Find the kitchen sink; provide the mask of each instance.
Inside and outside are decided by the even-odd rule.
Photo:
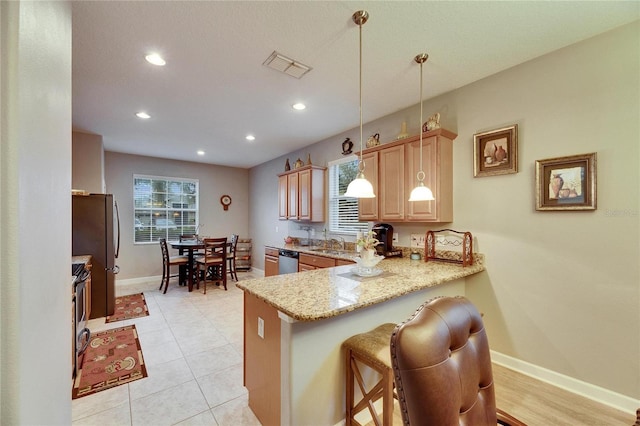
[[[340,255],[345,255],[349,253],[348,251],[344,250],[327,249],[323,248],[315,248],[308,250],[310,251],[323,254]]]

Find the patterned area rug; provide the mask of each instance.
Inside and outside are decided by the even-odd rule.
[[[106,323],[141,317],[150,315],[149,314],[145,298],[143,293],[139,293],[120,297],[117,297],[115,301],[115,309],[114,314],[106,317]]]
[[[142,378],[147,377],[147,373],[135,325],[130,325],[100,332],[92,336],[83,358],[82,366],[74,382],[72,393],[72,400],[85,396]]]

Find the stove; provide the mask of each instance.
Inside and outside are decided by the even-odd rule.
[[[89,343],[90,337],[90,331],[86,326],[87,319],[86,308],[86,280],[90,275],[90,271],[86,270],[84,263],[72,263],[72,308],[73,330],[73,377],[76,377],[81,365],[81,358]]]

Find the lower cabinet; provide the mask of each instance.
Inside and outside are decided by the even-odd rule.
[[[322,268],[326,268],[348,264],[353,264],[354,262],[346,260],[330,258],[322,256],[310,255],[311,254],[300,253],[299,257],[298,272],[317,269]]]
[[[267,247],[265,249],[265,265],[264,269],[266,277],[278,275],[278,262],[279,262],[278,258],[279,254],[278,249]]]

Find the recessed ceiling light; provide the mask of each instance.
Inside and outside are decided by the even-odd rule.
[[[151,117],[145,112],[140,112],[136,113],[136,115],[138,118],[144,119],[148,119]]]
[[[163,66],[167,63],[166,62],[159,54],[154,53],[146,56],[145,57],[146,60],[150,63],[157,66]]]
[[[255,140],[255,136],[251,135],[247,135],[246,138],[246,140],[252,141]]]
[[[296,110],[302,110],[306,109],[306,105],[302,103],[296,103],[292,105],[292,108]]]
[[[197,155],[202,156],[206,155],[205,154],[205,151],[201,150],[198,150],[197,153]]]

